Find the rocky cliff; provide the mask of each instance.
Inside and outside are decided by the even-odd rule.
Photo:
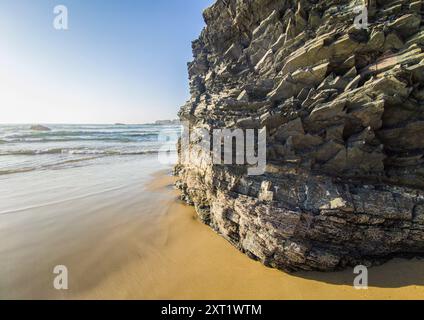
[[[194,60],[189,66],[191,98],[180,112],[181,121],[189,121],[191,128],[267,128],[267,166],[264,175],[250,177],[243,166],[212,165],[206,161],[207,151],[200,152],[188,162],[182,162],[175,168],[179,178],[178,185],[185,200],[194,205],[202,220],[242,251],[269,266],[289,271],[304,270],[335,270],[351,265],[377,263],[397,255],[418,255],[424,253],[424,22],[423,17],[424,1],[404,0],[220,0],[204,11],[204,18],[207,25],[193,45]],[[358,28],[353,24],[359,13],[358,6],[368,10],[368,29]]]

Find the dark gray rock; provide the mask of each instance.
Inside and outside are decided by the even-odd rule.
[[[51,131],[51,129],[45,126],[41,125],[32,125],[30,128],[30,130],[37,131]]]
[[[188,65],[192,97],[180,110],[180,119],[189,121],[191,126],[211,129],[225,126],[247,128],[267,127],[267,170],[263,176],[247,176],[245,167],[205,165],[208,152],[199,153],[190,163],[180,163],[176,168],[183,199],[194,205],[201,219],[247,255],[273,267],[289,271],[304,270],[334,270],[362,262],[379,262],[391,257],[405,254],[418,255],[424,253],[424,56],[422,1],[367,1],[371,23],[368,30],[356,30],[353,26],[357,1],[321,0],[284,1],[276,0],[219,0],[204,13],[207,26],[193,45],[194,61]]]

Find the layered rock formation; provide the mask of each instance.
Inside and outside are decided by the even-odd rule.
[[[424,38],[423,1],[403,0],[219,0],[204,12],[206,26],[199,39],[193,42],[194,61],[188,65],[192,98],[180,111],[181,120],[190,122],[191,128],[267,128],[267,169],[263,176],[248,176],[245,167],[212,165],[204,161],[208,155],[201,152],[187,163],[181,162],[176,169],[184,199],[195,206],[200,218],[245,253],[269,266],[289,271],[304,270],[333,270],[356,264],[371,264],[402,254],[415,255],[424,253]],[[354,22],[363,4],[368,9],[369,29],[356,29]]]

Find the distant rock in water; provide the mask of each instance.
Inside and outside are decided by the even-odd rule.
[[[157,125],[178,125],[180,124],[180,120],[178,119],[174,119],[176,120],[159,120],[154,123]]]
[[[30,127],[30,130],[37,131],[51,131],[51,129],[45,126],[41,125],[34,125]]]
[[[113,125],[118,126],[125,126],[125,124],[121,123],[116,123]]]
[[[209,165],[210,150],[201,150],[187,161],[183,161],[188,151],[180,152],[180,164],[175,168],[180,180],[176,183],[186,201],[194,205],[201,219],[243,252],[269,266],[285,270],[335,270],[360,264],[370,265],[397,256],[424,255],[424,1],[362,0],[219,0],[203,13],[206,25],[198,40],[192,43],[194,59],[188,66],[191,98],[180,111],[181,120],[189,122],[192,129],[253,129],[267,127],[267,170],[263,176],[249,176],[245,166]],[[369,25],[358,25],[359,5],[367,7]]]

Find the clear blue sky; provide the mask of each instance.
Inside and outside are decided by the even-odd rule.
[[[141,123],[161,119],[174,119],[179,108],[189,96],[186,62],[192,60],[191,41],[198,37],[204,24],[201,12],[215,1],[211,0],[16,0],[0,0],[0,123]],[[61,4],[66,5],[69,11],[69,31],[58,31],[53,28],[54,13],[52,8]]]

